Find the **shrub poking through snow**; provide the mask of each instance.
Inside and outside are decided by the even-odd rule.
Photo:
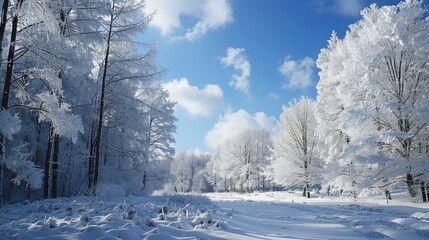
[[[159,212],[163,214],[167,214],[168,213],[168,209],[167,206],[163,205],[165,206],[162,206]]]
[[[88,223],[90,219],[87,214],[83,214],[82,216],[81,214],[80,221],[83,222]]]
[[[128,207],[126,213],[127,213],[126,215],[126,219],[129,220],[133,220],[135,218],[136,214],[136,210],[132,207]]]
[[[145,216],[147,217],[144,218],[145,226],[150,227],[156,227],[156,225],[154,221],[149,217]]]
[[[57,228],[57,222],[54,217],[49,217],[45,222],[49,227],[50,228]]]

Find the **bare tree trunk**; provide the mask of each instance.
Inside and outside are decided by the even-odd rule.
[[[407,173],[406,176],[406,182],[408,190],[409,193],[411,197],[415,197],[417,194],[414,188],[413,189],[414,184],[414,180],[412,175],[409,173]]]
[[[3,50],[3,49],[2,45],[5,31],[7,20],[7,15],[9,4],[9,0],[3,0],[2,8],[2,12],[0,26],[0,68],[1,66],[1,58]]]
[[[8,104],[10,96],[10,91],[12,80],[12,75],[14,63],[15,53],[15,46],[18,29],[18,12],[22,3],[22,0],[17,0],[16,5],[16,12],[13,18],[11,32],[11,37],[9,46],[9,50],[7,60],[7,64],[6,73],[3,90],[1,107],[0,111],[4,111],[8,109]],[[4,172],[4,168],[3,164],[0,164],[0,206],[3,205],[3,192]],[[5,137],[0,133],[0,155],[4,160],[5,154]],[[6,10],[6,14],[2,17],[2,23],[3,23],[3,19],[7,14],[7,9],[5,10],[3,9],[2,15]],[[5,5],[5,1],[3,1],[3,8]]]
[[[0,207],[4,205],[3,196],[3,190],[4,168],[3,164],[0,163]],[[0,157],[4,159],[4,154],[3,149],[4,149],[2,145],[4,142],[4,137],[1,133],[0,135],[0,150],[2,151]]]
[[[428,202],[427,189],[427,187],[424,181],[420,182],[422,198],[423,202]]]
[[[146,186],[147,182],[147,174],[145,170],[144,172],[142,182],[142,190],[144,190]]]
[[[50,129],[47,146],[46,158],[44,170],[44,197],[45,199],[49,198],[49,184],[50,172],[51,156],[52,152],[53,134],[53,128],[50,124]]]
[[[88,161],[89,159],[88,168],[88,194],[91,194],[94,187],[94,154],[93,156],[94,151],[94,147],[96,140],[95,141],[94,136],[95,120],[92,124],[90,140],[89,145],[89,156]]]
[[[35,153],[33,157],[33,162],[35,165],[39,165],[43,163],[42,162],[40,158],[41,153],[40,152],[40,143],[42,124],[40,123],[37,124],[36,135],[36,148]]]
[[[266,177],[262,176],[262,189],[264,193],[266,189],[264,188],[266,187],[265,184],[265,178]]]
[[[308,160],[304,160],[304,179],[303,192],[303,196],[309,198],[310,198],[310,193],[309,189],[310,184],[308,183],[310,182],[309,177],[310,179],[309,173],[310,175],[309,166],[309,162]],[[307,156],[307,151],[306,146],[304,150],[305,156],[306,154]],[[306,156],[304,157],[308,158]],[[304,139],[306,139],[305,137]],[[307,145],[306,143],[305,145]]]
[[[60,139],[58,134],[54,135],[53,143],[54,147],[53,151],[52,166],[52,192],[51,194],[52,198],[56,198],[58,194],[58,163],[59,149]],[[59,22],[60,30],[60,34],[62,37],[65,33],[66,27],[66,15],[63,9],[61,9],[60,12],[60,24]],[[58,76],[61,82],[63,78],[63,75],[61,71],[58,75]],[[62,101],[62,100],[60,100],[59,104],[61,107]]]
[[[194,159],[192,156],[191,163],[191,171],[190,178],[189,182],[188,191],[192,191],[194,178],[194,170],[195,172],[194,165]]]
[[[114,19],[113,13],[114,7],[113,3],[112,10],[110,17],[110,21],[108,34],[107,41],[107,46],[105,55],[103,72],[101,89],[100,102],[99,110],[98,115],[98,119],[96,139],[94,147],[94,172],[93,185],[91,190],[91,194],[94,195],[96,194],[96,190],[99,174],[99,169],[101,152],[100,149],[101,148],[102,132],[103,119],[105,104],[105,92],[107,77],[107,73],[109,61],[110,51],[112,36],[113,23]]]
[[[218,175],[214,174],[214,190],[213,188],[214,192],[217,192],[217,176]]]
[[[8,55],[7,60],[7,64],[6,73],[3,91],[2,100],[2,110],[6,110],[8,109],[8,105],[12,80],[13,66],[14,66],[15,50],[16,40],[18,29],[18,14],[19,13],[15,13],[12,23],[11,36]],[[17,2],[17,12],[19,11],[20,6],[22,2],[19,0]]]
[[[59,138],[58,134],[56,134],[54,135],[53,144],[53,148],[52,167],[52,182],[51,186],[52,188],[51,197],[53,198],[57,198],[58,190],[58,165],[59,145]]]

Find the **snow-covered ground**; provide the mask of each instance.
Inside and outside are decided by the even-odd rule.
[[[355,202],[349,199],[339,198],[317,198],[305,199],[294,193],[280,192],[269,192],[265,193],[240,194],[232,193],[214,193],[201,196],[193,195],[171,195],[144,197],[135,197],[103,199],[98,198],[80,197],[65,199],[48,200],[10,205],[0,208],[0,239],[82,239],[86,240],[101,239],[107,240],[114,239],[429,239],[429,204],[400,201],[391,201],[388,206],[384,200],[371,199]]]

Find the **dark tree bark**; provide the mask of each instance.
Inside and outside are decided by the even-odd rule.
[[[52,166],[52,192],[51,194],[52,198],[56,198],[58,195],[58,162],[59,150],[60,138],[58,134],[55,134],[54,137],[53,141],[53,145]],[[67,24],[66,14],[62,8],[60,11],[60,20],[59,24],[60,30],[60,35],[64,36],[66,29],[66,22]],[[62,80],[64,75],[60,72],[58,76],[61,82]],[[60,100],[59,104],[61,107],[62,101],[62,100]]]
[[[412,175],[408,173],[406,175],[406,182],[408,190],[409,193],[411,197],[415,197],[417,194],[413,186],[414,186],[414,180]]]
[[[303,190],[303,196],[306,197],[307,191],[306,185],[304,185]]]
[[[91,133],[89,146],[89,150],[90,156],[89,154],[88,173],[88,194],[91,194],[94,187],[94,154],[94,147],[96,140],[94,136],[96,134],[94,133],[95,127],[95,121],[93,121],[91,129]]]
[[[10,90],[12,82],[13,68],[14,64],[16,39],[18,30],[18,18],[19,20],[18,12],[23,0],[16,0],[16,12],[13,18],[11,32],[11,38],[9,46],[9,50],[7,60],[7,65],[5,78],[2,95],[1,111],[7,110],[9,106]],[[3,198],[4,166],[0,163],[0,206],[3,205]],[[4,147],[5,145],[5,137],[0,133],[0,156],[3,157],[5,153]],[[2,14],[2,23],[3,23],[3,19],[7,14],[7,8],[5,11],[3,8]],[[5,1],[3,1],[3,7],[5,6]],[[3,12],[6,11],[6,14]],[[4,24],[6,24],[5,20]]]
[[[50,172],[51,156],[52,152],[53,136],[53,128],[54,127],[50,126],[50,130],[48,139],[47,148],[45,165],[44,170],[44,185],[43,183],[44,189],[44,197],[45,199],[49,198],[49,184]]]
[[[59,145],[59,138],[58,134],[55,134],[54,137],[53,142],[54,150],[53,148],[52,165],[52,187],[52,192],[51,197],[53,198],[57,198],[58,192],[58,165]]]
[[[385,190],[386,202],[387,200],[386,204],[388,204],[389,200],[392,200],[391,194],[389,190],[385,189],[384,192]]]
[[[3,56],[2,55],[3,50],[2,45],[5,31],[7,20],[7,15],[9,4],[9,0],[3,0],[2,8],[2,12],[0,26],[0,56]],[[0,68],[1,66],[1,57],[0,58]]]
[[[110,20],[108,33],[107,40],[107,45],[104,62],[103,72],[101,85],[100,104],[98,112],[98,119],[94,149],[93,156],[94,154],[94,173],[93,180],[89,179],[90,193],[94,196],[96,193],[96,189],[98,181],[99,173],[99,169],[101,153],[101,146],[102,134],[103,118],[105,106],[105,93],[107,77],[107,73],[109,61],[110,51],[112,37],[113,31],[112,33],[114,17],[113,12],[115,7],[113,3],[112,8],[110,15]]]
[[[14,62],[15,54],[15,50],[16,40],[18,29],[18,13],[15,13],[14,17],[13,18],[11,32],[11,37],[8,55],[7,60],[7,65],[4,85],[2,99],[2,104],[1,106],[3,110],[7,110],[9,101],[10,91],[12,80]],[[17,12],[20,7],[22,3],[22,1],[18,0],[17,3]]]
[[[421,184],[420,182],[421,188],[422,198],[423,202],[427,202],[428,201],[427,194],[427,188],[425,184],[426,183],[422,181]]]

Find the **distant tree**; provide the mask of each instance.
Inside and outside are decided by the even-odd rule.
[[[171,165],[170,169],[171,173],[175,178],[175,182],[173,185],[177,191],[184,192],[201,192],[205,191],[208,187],[208,182],[206,178],[205,171],[207,163],[210,159],[210,155],[202,153],[189,153],[185,150],[181,150],[175,157]]]
[[[158,186],[158,188],[162,187],[170,177],[169,174],[169,167],[174,158],[175,150],[172,145],[175,141],[173,134],[175,133],[176,129],[175,122],[178,120],[173,116],[175,103],[169,99],[169,93],[163,89],[160,82],[155,82],[155,84],[146,88],[141,89],[141,91],[138,95],[138,99],[145,103],[142,105],[142,109],[145,113],[148,127],[145,138],[148,153],[146,162],[147,168],[144,172],[145,178],[143,184],[145,188],[149,181]]]
[[[311,184],[315,183],[319,158],[316,146],[318,141],[315,132],[316,122],[314,110],[316,104],[310,99],[302,96],[300,100],[295,99],[290,103],[288,107],[283,107],[283,111],[273,133],[272,138],[273,146],[272,148],[273,154],[271,166],[274,176],[274,181],[280,184],[288,186],[298,184],[303,186],[303,196],[310,197],[309,189]]]
[[[175,150],[171,145],[175,142],[173,135],[176,130],[175,121],[177,121],[173,114],[174,112],[174,107],[176,103],[170,100],[168,92],[162,88],[161,84],[158,82],[152,87],[144,88],[140,94],[139,92],[139,97],[145,104],[144,108],[147,116],[148,125],[147,138],[149,150],[149,161],[162,160],[172,160],[174,156]]]
[[[221,191],[225,191],[228,190],[228,183],[229,179],[228,174],[228,164],[225,163],[226,159],[226,156],[223,156],[224,152],[222,151],[223,147],[219,146],[215,152],[210,156],[210,160],[208,162],[205,170],[209,183],[213,186],[213,190],[217,192]]]
[[[270,136],[269,132],[264,129],[247,129],[232,137],[219,145],[216,151],[212,156],[208,165],[206,172],[210,181],[217,190],[245,191],[264,190],[265,178],[264,171],[270,157],[271,153],[269,149],[271,145]]]

